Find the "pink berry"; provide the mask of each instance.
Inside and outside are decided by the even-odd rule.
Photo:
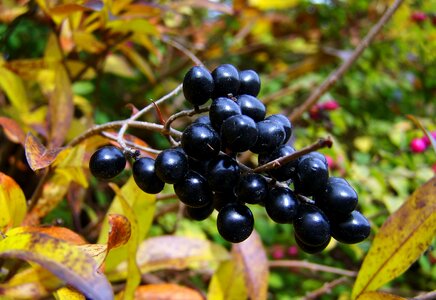
[[[330,100],[323,103],[322,104],[322,108],[328,111],[333,111],[339,108],[340,108],[340,106],[338,102],[334,100]]]
[[[436,175],[436,165],[435,163],[432,167],[432,169]]]
[[[418,11],[411,13],[411,20],[418,23],[423,22],[425,19],[426,21],[427,16],[424,12]]]
[[[325,157],[327,161],[328,165],[330,169],[334,169],[335,167],[335,163],[334,159],[330,156],[329,155],[325,155]]]
[[[298,254],[298,247],[294,245],[295,246],[290,246],[287,250],[287,254],[290,256],[297,256]]]
[[[420,138],[416,138],[412,140],[410,144],[410,148],[413,153],[420,153],[425,151],[427,147],[427,146],[424,141]]]
[[[431,142],[429,138],[426,135],[421,138],[425,144],[426,146],[430,146],[431,144]],[[431,135],[436,142],[436,131],[432,131],[434,132],[431,132]]]
[[[285,254],[283,246],[279,245],[276,245],[272,246],[272,252],[271,254],[273,259],[280,259],[284,258]]]

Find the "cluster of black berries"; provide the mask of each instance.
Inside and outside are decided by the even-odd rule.
[[[203,220],[210,216],[215,208],[218,212],[217,223],[218,231],[223,238],[234,243],[241,242],[250,236],[254,225],[253,215],[247,204],[258,204],[264,206],[269,217],[277,223],[294,225],[295,238],[301,249],[309,253],[314,253],[324,250],[332,237],[343,243],[357,243],[368,237],[370,230],[369,221],[356,209],[358,198],[356,192],[344,178],[329,177],[327,161],[321,153],[313,152],[275,168],[270,168],[263,174],[256,173],[238,163],[237,157],[240,152],[249,151],[258,154],[258,161],[261,165],[294,153],[296,149],[286,144],[292,133],[292,125],[284,115],[277,114],[266,117],[266,107],[257,97],[261,86],[258,74],[251,70],[238,71],[232,64],[219,65],[212,73],[202,66],[192,67],[183,80],[184,97],[197,108],[212,98],[208,116],[200,116],[183,131],[180,147],[163,150],[155,159],[144,157],[135,160],[132,170],[135,181],[140,188],[148,193],[159,193],[166,183],[173,184],[176,195],[186,206],[186,215],[195,220]],[[98,178],[110,178],[121,172],[126,162],[122,152],[113,146],[100,148],[91,158],[90,165],[91,172]]]

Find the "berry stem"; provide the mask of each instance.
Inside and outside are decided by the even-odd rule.
[[[134,114],[129,118],[123,121],[124,122],[118,133],[117,141],[122,148],[127,152],[131,152],[135,151],[135,150],[127,146],[126,142],[125,142],[123,137],[129,126],[131,122],[135,121],[140,117],[161,103],[171,98],[176,95],[182,90],[183,86],[182,84],[179,84],[176,88],[169,93],[157,100],[146,106],[142,109],[136,113]]]
[[[317,150],[321,148],[327,147],[331,147],[333,142],[330,137],[322,138],[318,140],[318,141],[291,154],[286,156],[284,156],[253,169],[253,172],[257,173],[261,173],[271,169],[275,169],[279,167],[304,155]]]
[[[269,261],[269,267],[272,268],[276,267],[297,268],[302,268],[309,269],[315,271],[319,271],[346,276],[351,277],[357,277],[357,272],[349,270],[337,268],[319,264],[307,262],[308,261],[292,260],[276,260],[274,261]]]
[[[345,277],[341,277],[339,278],[334,280],[330,282],[325,283],[322,287],[311,292],[305,296],[302,300],[309,300],[318,299],[323,295],[331,292],[331,290],[335,287],[339,285],[344,284],[349,282],[349,278]]]
[[[292,123],[301,118],[302,114],[310,109],[320,98],[328,90],[337,82],[354,63],[359,58],[363,52],[370,44],[375,37],[389,20],[402,3],[405,0],[396,0],[385,12],[380,19],[370,30],[364,38],[360,42],[350,56],[336,69],[331,73],[319,87],[315,89],[303,103],[293,111],[289,117]]]
[[[168,44],[177,49],[191,59],[195,64],[199,66],[203,66],[203,64],[199,58],[192,52],[184,46],[181,44],[173,40],[166,36],[163,36],[162,41]]]
[[[181,111],[170,116],[167,120],[164,125],[164,134],[168,132],[169,134],[171,130],[171,124],[177,119],[183,117],[191,117],[198,114],[209,111],[209,107],[204,107],[202,108],[186,110]]]

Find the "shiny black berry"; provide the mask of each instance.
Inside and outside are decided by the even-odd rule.
[[[293,176],[294,187],[296,192],[307,196],[311,196],[315,194],[320,190],[326,186],[329,175],[327,165],[322,161],[316,157],[310,156],[304,157],[304,156],[299,159],[297,168],[294,178]]]
[[[329,179],[325,187],[318,191],[314,197],[316,204],[324,210],[324,208],[329,215],[346,215],[352,212],[356,208],[358,201],[358,196],[355,190],[349,185],[341,182],[337,183]]]
[[[212,193],[205,178],[199,174],[193,171],[189,171],[182,180],[174,184],[174,190],[176,194],[179,198],[181,202],[188,206],[195,207],[202,207],[208,205],[212,200]]]
[[[261,82],[259,76],[255,71],[251,70],[242,70],[244,71],[240,71],[239,75],[240,81],[239,94],[246,94],[251,95],[256,97],[258,94],[260,90],[261,86]]]
[[[210,126],[212,125],[210,119],[208,115],[204,115],[202,116],[201,116],[194,120],[192,123],[202,123]]]
[[[214,204],[211,200],[208,204],[202,207],[192,207],[186,206],[185,211],[186,213],[189,218],[197,221],[201,221],[206,219],[211,215],[214,210]]]
[[[182,147],[186,154],[191,157],[200,160],[205,160],[210,159],[218,155],[220,148],[220,139],[218,134],[213,128],[208,125],[200,123],[193,123],[187,127],[184,131],[182,135],[181,142]]]
[[[155,161],[151,158],[147,157],[143,157],[136,160],[133,164],[132,169],[133,177],[136,183],[140,189],[150,194],[154,194],[158,193],[163,190],[165,183],[156,175],[155,168]]]
[[[315,254],[320,252],[324,250],[328,245],[331,239],[329,236],[329,238],[325,243],[318,246],[314,246],[308,245],[306,244],[302,241],[294,234],[296,242],[300,249],[307,253],[311,254]]]
[[[243,115],[236,115],[231,117],[230,117],[224,121],[221,127],[221,137],[225,147],[235,152],[243,152],[247,150],[254,145],[257,139],[257,132],[256,123],[250,117]]]
[[[235,187],[235,193],[237,196],[239,201],[242,202],[252,204],[256,204],[264,202],[265,199],[268,193],[268,186],[267,182],[265,178],[259,174],[253,173],[246,173],[240,177],[238,184]]]
[[[89,164],[89,168],[91,172],[96,178],[103,179],[109,179],[113,178],[119,174],[124,170],[126,163],[126,159],[122,151],[116,147],[112,146],[104,146],[93,153],[90,159]]]
[[[234,243],[238,243],[243,241],[248,238],[251,234],[253,230],[254,224],[254,219],[251,210],[246,206],[242,204],[237,203],[235,204],[229,204],[225,206],[219,211],[217,219],[217,227],[218,231],[223,238],[228,241]]]
[[[276,122],[268,120],[264,120],[257,123],[256,125],[258,132],[257,140],[255,144],[249,150],[256,153],[270,153],[280,146],[282,144],[285,137],[285,132],[283,126]]]
[[[237,103],[241,109],[242,114],[246,115],[253,119],[256,122],[262,121],[265,117],[266,113],[266,108],[265,106],[260,100],[253,96],[247,94],[243,94],[236,97],[237,99]]]
[[[194,105],[197,106],[201,105],[205,103],[211,98],[214,88],[214,84],[212,76],[209,71],[205,68],[201,66],[194,66],[187,72],[184,78],[183,83],[183,92],[186,99],[188,101]]]
[[[180,180],[184,177],[188,170],[188,159],[184,153],[176,149],[166,149],[161,152],[156,158],[155,163],[155,168],[157,176],[163,181],[167,183],[174,184]]]
[[[214,99],[221,96],[228,97],[231,93],[231,95],[236,96],[238,92],[240,85],[239,73],[235,66],[228,64],[224,64],[219,66],[214,70],[213,70],[212,74],[214,85],[213,97]]]
[[[298,163],[298,160],[294,160],[285,164],[284,164],[277,168],[269,170],[268,173],[269,175],[278,181],[286,181],[294,177]],[[266,163],[274,160],[291,154],[295,152],[295,150],[293,147],[286,145],[281,145],[275,150],[271,153],[263,153],[258,156],[259,165],[262,165]]]
[[[213,192],[213,198],[214,208],[218,211],[219,211],[225,206],[229,204],[234,204],[239,202],[239,201],[233,191],[228,191],[230,192]]]
[[[369,236],[370,232],[370,224],[368,220],[358,211],[354,211],[346,217],[338,221],[334,219],[331,219],[332,229],[332,236],[338,241],[344,243],[351,244],[358,243],[364,240]]]
[[[286,143],[290,138],[292,134],[292,125],[288,118],[285,115],[281,114],[275,114],[267,117],[266,120],[269,120],[274,121],[281,124],[283,126],[286,135],[284,140],[283,143]]]
[[[210,107],[209,114],[210,121],[212,125],[212,127],[218,131],[221,127],[222,123],[228,118],[234,115],[241,115],[241,110],[236,102],[226,97],[219,97],[216,99],[214,99]]]
[[[240,171],[238,163],[232,158],[226,155],[219,155],[219,156],[211,160],[208,165],[207,178],[208,183],[211,189],[214,191],[222,192],[233,191],[234,187],[238,180],[240,175],[239,173]]]
[[[311,246],[320,246],[325,244],[331,237],[330,232],[330,225],[328,220],[326,216],[320,209],[313,205],[307,204],[300,204],[296,215],[293,222],[294,226],[294,231],[297,238],[305,244]]]
[[[265,208],[269,217],[275,222],[284,224],[288,223],[292,223],[297,213],[298,205],[299,203],[295,195],[291,189],[284,187],[275,187],[270,190],[267,198],[265,202]]]

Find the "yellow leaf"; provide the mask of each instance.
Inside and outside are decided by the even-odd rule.
[[[56,35],[53,32],[49,37],[44,53],[44,58],[48,63],[53,62],[59,62],[62,60],[63,56],[62,51],[59,46]]]
[[[267,300],[267,298],[269,270],[268,259],[260,237],[256,231],[253,231],[249,238],[238,244],[233,244],[232,253],[235,258],[236,264],[243,270],[245,277],[245,284],[248,289],[248,294],[251,300]]]
[[[156,35],[157,31],[156,27],[147,20],[146,19],[142,19],[136,18],[138,19],[123,19],[113,20],[108,22],[107,27],[111,29],[116,32],[132,32],[141,34],[152,35]]]
[[[359,137],[355,138],[354,142],[354,146],[360,151],[366,153],[370,151],[373,145],[373,141],[371,137],[367,136],[361,136],[363,137]]]
[[[138,234],[138,220],[135,213],[132,208],[124,197],[122,192],[114,183],[109,183],[109,184],[119,198],[121,204],[125,215],[130,223],[130,237],[126,245],[126,251],[128,259],[128,263],[127,270],[129,275],[127,278],[126,286],[123,295],[123,299],[128,300],[132,300],[136,289],[139,285],[141,281],[141,275],[136,259],[136,255],[139,243]],[[115,239],[110,240],[111,235],[109,235],[108,247]]]
[[[260,9],[263,10],[278,9],[276,10],[283,9],[288,9],[293,7],[297,5],[299,2],[298,0],[249,0],[249,5]]]
[[[98,53],[102,52],[105,48],[105,44],[99,41],[92,33],[81,31],[77,31],[73,32],[73,39],[75,43],[78,48],[78,50],[83,50],[87,52],[94,53]]]
[[[400,297],[395,295],[382,292],[365,292],[358,297],[357,300],[406,300],[406,298]]]
[[[109,73],[110,73],[123,77],[129,78],[133,78],[134,76],[134,72],[132,68],[124,57],[119,55],[113,54],[109,54],[106,58],[104,65],[104,72]]]
[[[83,170],[89,166],[85,160],[86,148],[85,144],[80,144],[74,147],[63,150],[57,157],[52,166],[56,167],[55,172],[58,174],[62,174],[68,182],[74,181],[84,187],[88,187],[88,180]]]
[[[13,107],[20,113],[24,114],[29,112],[29,103],[22,79],[14,73],[4,67],[0,66],[0,87],[6,94]]]
[[[207,299],[212,300],[232,300],[247,299],[248,297],[247,289],[245,285],[244,274],[243,269],[239,266],[232,260],[228,261],[222,262],[220,266],[214,274],[211,279],[208,291]]]
[[[86,298],[84,295],[77,291],[71,288],[65,287],[64,287],[60,289],[54,294],[56,300],[86,300]]]
[[[206,269],[210,269],[210,265],[229,259],[229,254],[224,248],[218,245],[202,239],[182,237],[178,236],[160,236],[147,239],[140,244],[136,257],[137,261],[142,273],[165,269],[174,269],[179,270],[188,268],[197,269],[201,268]],[[128,273],[126,263],[122,263],[114,270],[106,274],[110,280],[119,280],[127,277]]]
[[[15,258],[38,264],[42,267],[48,270],[59,278],[83,293],[88,297],[97,300],[109,300],[113,299],[113,294],[112,287],[104,276],[97,271],[97,266],[94,260],[78,248],[73,246],[69,243],[60,240],[39,232],[19,232],[15,235],[11,229],[6,238],[0,241],[0,258],[8,259]]]
[[[145,60],[133,49],[125,45],[120,45],[119,48],[122,53],[142,72],[153,84],[156,80],[153,71],[151,67],[146,60]]]
[[[14,227],[20,225],[24,218],[26,214],[27,207],[26,206],[26,200],[23,192],[18,184],[10,177],[1,172],[0,173],[0,230],[3,232],[7,231],[9,228]]]
[[[429,246],[436,233],[436,177],[433,178],[416,190],[402,206],[393,214],[387,219],[375,237],[372,245],[362,265],[353,288],[352,298],[355,299],[364,292],[373,291],[395,278],[407,270],[410,266]]]

